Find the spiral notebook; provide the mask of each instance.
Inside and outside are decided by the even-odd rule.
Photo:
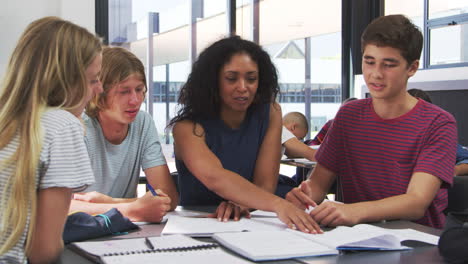
[[[187,260],[191,260],[202,259],[206,260],[213,258],[214,263],[218,259],[226,260],[226,263],[251,263],[227,253],[218,248],[218,244],[199,241],[184,235],[173,235],[169,236],[127,239],[83,242],[77,242],[70,244],[69,248],[84,257],[96,263],[100,263],[113,264],[117,263],[121,264],[126,263],[146,263],[149,261],[157,263],[183,263]]]

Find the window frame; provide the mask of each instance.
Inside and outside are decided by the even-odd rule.
[[[430,34],[431,30],[452,25],[468,24],[468,13],[462,14],[443,17],[433,18],[435,19],[429,19],[429,5],[430,0],[424,0],[424,12],[423,17],[424,31],[424,35],[423,42],[424,40],[423,62],[423,69],[440,69],[445,68],[464,67],[468,66],[468,62],[452,63],[432,65],[430,64],[431,48],[430,41],[431,43],[431,36]]]

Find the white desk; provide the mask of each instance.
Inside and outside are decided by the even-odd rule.
[[[409,242],[404,245],[414,247],[414,250],[404,251],[380,252],[375,251],[353,252],[348,252],[335,256],[326,256],[309,258],[297,260],[269,261],[260,263],[268,264],[277,263],[281,264],[298,263],[326,264],[331,263],[359,264],[366,263],[376,263],[380,264],[395,263],[445,263],[440,255],[437,247],[419,242]],[[440,235],[441,231],[439,230],[424,226],[408,221],[392,221],[384,223],[379,223],[375,225],[387,228],[411,228],[420,231],[436,235]],[[112,237],[116,239],[140,237],[153,236],[159,236],[164,228],[164,224],[145,224],[140,226],[141,230],[120,236]],[[93,263],[78,255],[69,249],[65,249],[62,255],[59,263],[73,264],[84,263]],[[199,211],[208,212],[214,208],[198,207],[178,207],[177,210],[182,212],[189,211]]]

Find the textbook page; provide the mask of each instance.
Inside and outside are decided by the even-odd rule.
[[[171,216],[165,226],[161,234],[161,235],[180,234],[184,234],[196,237],[205,237],[213,235],[214,233],[227,232],[258,231],[267,231],[282,230],[288,227],[277,218],[273,218],[263,217],[247,219],[248,218],[242,218],[238,221],[221,222],[214,218],[197,218],[189,217]]]
[[[272,217],[276,218],[277,216],[278,215],[274,212],[265,211],[261,210],[255,210],[250,213],[251,217]]]
[[[438,245],[439,237],[439,236],[434,235],[422,232],[412,229],[387,229],[387,231],[391,233],[397,237],[400,241],[404,241],[411,240],[423,242],[433,245]]]
[[[214,239],[224,246],[243,256],[255,261],[287,259],[301,257],[327,255],[334,255],[339,254],[337,250],[333,248],[317,243],[312,240],[306,239],[293,233],[284,230],[280,231],[258,231],[234,233],[218,233],[212,236]]]
[[[332,230],[319,235],[314,235],[293,231],[299,235],[323,244],[332,246],[339,249],[351,249],[355,250],[360,249],[397,250],[404,250],[410,248],[401,245],[401,242],[407,240],[414,240],[436,245],[439,237],[410,229],[387,229],[367,224],[360,224],[352,227],[340,226]]]
[[[331,230],[318,235],[314,235],[303,233],[294,232],[299,234],[298,235],[335,248],[340,248],[340,246],[360,241],[360,242],[372,239],[380,236],[389,234],[385,229],[378,227],[366,224],[361,224],[351,227],[343,226],[339,226]],[[394,239],[385,242],[385,245],[377,244],[382,240],[378,239],[376,241],[372,241],[373,245],[373,248],[391,248],[395,250],[408,249],[408,247],[403,247],[398,239]],[[357,247],[356,244],[352,244],[353,247]],[[369,247],[368,243],[365,244],[370,248]]]

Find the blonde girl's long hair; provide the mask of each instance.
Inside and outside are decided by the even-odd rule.
[[[142,63],[132,52],[120,47],[104,47],[102,54],[102,65],[100,78],[103,88],[103,93],[95,95],[88,104],[86,108],[86,114],[91,117],[96,118],[99,112],[109,107],[106,103],[106,98],[110,90],[117,84],[127,79],[131,74],[136,74],[145,85],[145,96],[147,91],[146,82],[145,69]]]
[[[71,111],[84,104],[88,93],[87,82],[85,74],[86,69],[101,51],[101,43],[99,39],[85,29],[72,23],[56,17],[45,17],[32,22],[25,30],[11,56],[0,91],[0,149],[4,148],[18,136],[20,144],[13,155],[6,160],[0,160],[0,169],[13,168],[13,174],[9,176],[8,181],[4,189],[0,190],[5,195],[10,188],[10,196],[1,195],[0,208],[3,214],[0,230],[0,237],[3,237],[5,243],[0,246],[0,255],[4,254],[18,242],[27,226],[28,209],[31,213],[26,243],[26,255],[29,252],[36,219],[37,197],[36,174],[38,168],[43,138],[43,130],[41,124],[41,116],[47,107],[56,107]]]

